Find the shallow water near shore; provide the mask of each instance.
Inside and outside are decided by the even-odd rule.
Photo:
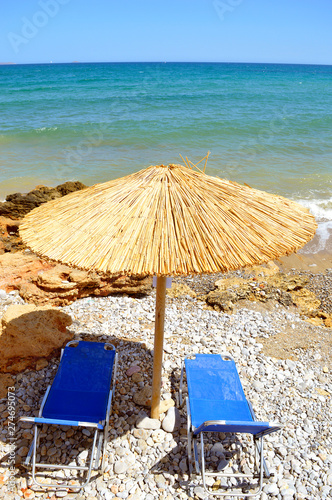
[[[1,66],[0,71],[0,146],[1,155],[0,199],[13,192],[26,192],[40,184],[54,186],[68,180],[79,180],[89,185],[132,173],[151,164],[181,162],[180,153],[196,163],[211,150],[206,172],[297,200],[312,211],[319,223],[317,235],[305,252],[332,251],[331,233],[332,229],[332,154],[331,129],[332,101],[332,66],[281,65],[271,64],[126,63],[122,64],[74,64]]]

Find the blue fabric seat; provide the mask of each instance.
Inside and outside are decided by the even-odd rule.
[[[203,436],[206,432],[240,433],[251,434],[260,456],[259,475],[259,483],[255,493],[245,495],[252,496],[261,493],[264,468],[265,475],[269,478],[269,472],[263,456],[263,436],[281,429],[281,425],[257,421],[252,406],[245,396],[235,363],[229,354],[196,354],[185,358],[182,368],[180,386],[180,401],[182,401],[182,388],[184,372],[186,373],[188,392],[187,404],[188,426],[188,449],[189,471],[191,471],[192,450],[194,455],[196,470],[202,472],[203,484],[208,493],[220,496],[238,496],[228,491],[217,493],[207,488],[205,480],[204,441]],[[198,436],[201,440],[201,464],[198,458],[197,441]],[[252,477],[247,475],[239,475],[243,477]]]
[[[52,385],[48,387],[41,406],[38,417],[20,417],[22,421],[31,422],[35,424],[33,441],[28,454],[25,464],[29,465],[32,456],[32,476],[35,483],[42,487],[63,487],[63,484],[38,482],[36,478],[36,468],[50,468],[49,464],[36,462],[36,452],[38,440],[38,426],[44,424],[89,427],[94,429],[94,437],[88,465],[80,466],[51,465],[55,469],[68,468],[87,471],[87,478],[80,488],[84,487],[89,481],[92,468],[98,469],[102,443],[104,442],[102,457],[102,470],[105,465],[105,458],[108,435],[108,424],[111,408],[111,403],[115,385],[117,364],[117,354],[113,345],[104,343],[80,341],[72,341],[67,344],[63,351],[59,366]]]
[[[81,342],[75,347],[69,347],[64,350],[59,367],[42,411],[42,417],[52,419],[73,420],[97,423],[105,419],[114,363],[115,350],[105,350],[105,344],[93,342]]]

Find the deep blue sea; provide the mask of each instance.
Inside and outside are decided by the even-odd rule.
[[[206,172],[297,200],[309,208],[320,223],[318,235],[310,250],[323,249],[332,230],[332,66],[263,64],[181,63],[76,63],[70,64],[19,65],[0,65],[0,199],[13,192],[25,192],[40,184],[53,186],[68,180],[79,180],[89,185],[125,175],[153,164],[182,163],[179,154],[196,163],[210,151]]]

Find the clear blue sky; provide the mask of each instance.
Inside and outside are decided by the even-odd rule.
[[[31,63],[55,62],[142,61],[194,61],[332,64],[332,0],[2,0],[0,24],[0,62]]]

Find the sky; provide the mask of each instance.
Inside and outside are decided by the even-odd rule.
[[[332,64],[332,0],[0,0],[0,62],[26,63],[95,62],[179,61],[190,62],[252,62],[277,63]]]

